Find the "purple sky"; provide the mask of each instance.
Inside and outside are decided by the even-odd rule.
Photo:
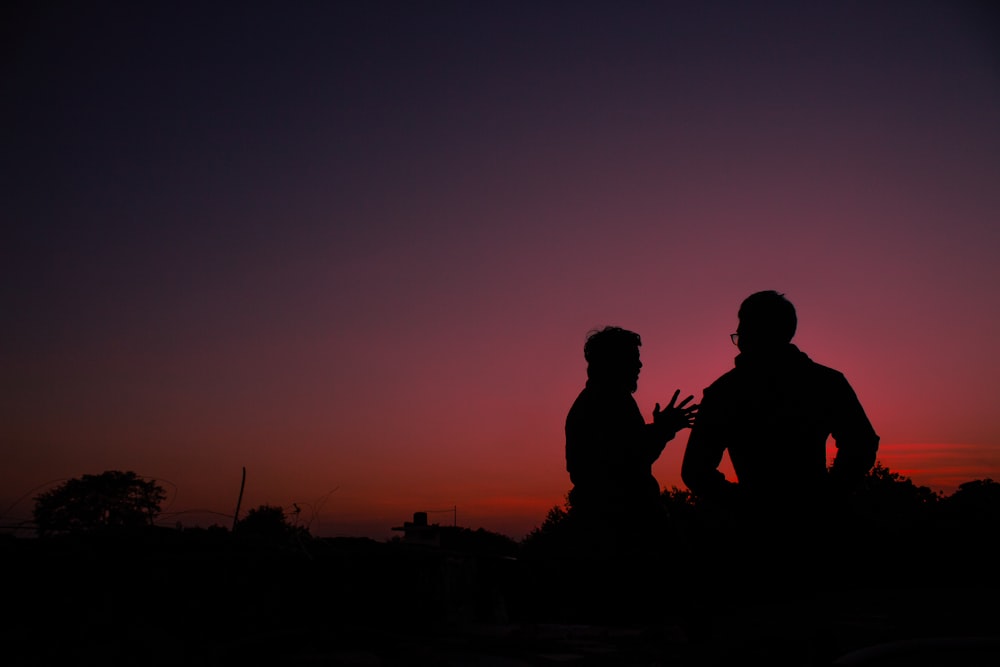
[[[568,492],[561,426],[585,376],[581,345],[589,329],[615,323],[642,334],[644,369],[636,399],[646,415],[676,389],[696,394],[732,365],[736,311],[743,296],[763,288],[784,291],[799,309],[798,345],[816,360],[845,372],[883,439],[883,463],[945,492],[964,479],[1000,476],[1000,357],[995,350],[1000,323],[1000,54],[997,9],[973,2],[552,2],[26,3],[3,10],[4,230],[0,239],[4,324],[0,339],[0,509],[4,525],[30,516],[30,492],[65,478],[120,468],[167,481],[172,513],[200,509],[232,514],[242,465],[249,469],[244,507],[306,505],[316,533],[382,535],[418,510],[458,507],[459,522],[523,536]],[[662,485],[678,485],[682,434],[653,469]]]

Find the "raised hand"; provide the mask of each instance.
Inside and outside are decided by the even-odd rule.
[[[684,428],[689,428],[693,425],[698,409],[698,404],[687,405],[693,400],[694,396],[690,395],[675,405],[680,392],[679,388],[674,393],[670,401],[661,412],[660,404],[656,403],[653,413],[653,420],[655,424],[676,433]]]

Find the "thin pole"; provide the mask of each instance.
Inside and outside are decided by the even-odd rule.
[[[236,508],[233,519],[233,525],[232,532],[235,532],[238,520],[239,513],[245,486],[246,474],[245,465],[242,469],[242,476],[241,485]]]

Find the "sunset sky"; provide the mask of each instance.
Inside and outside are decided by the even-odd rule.
[[[798,346],[815,360],[846,373],[882,440],[881,463],[944,494],[968,480],[1000,477],[1000,23],[987,2],[181,2],[13,3],[0,11],[3,161],[0,366],[0,526],[30,518],[33,496],[66,479],[116,469],[158,479],[168,492],[162,524],[230,525],[245,465],[243,511],[264,504],[298,508],[313,534],[387,537],[416,511],[431,511],[430,520],[524,536],[568,493],[563,430],[566,413],[586,379],[582,346],[589,330],[613,323],[641,333],[643,367],[636,398],[646,416],[676,390],[695,395],[733,364],[737,307],[751,291],[783,291],[799,310]],[[653,468],[662,487],[677,486],[686,433],[680,434]]]

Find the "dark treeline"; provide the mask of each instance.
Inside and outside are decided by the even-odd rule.
[[[253,508],[232,527],[157,527],[157,490],[120,472],[103,479],[135,492],[102,509],[102,495],[42,495],[38,539],[0,539],[4,564],[21,585],[8,595],[0,638],[11,648],[9,664],[44,664],[46,659],[108,664],[143,654],[150,664],[180,664],[197,654],[204,665],[214,655],[248,659],[339,647],[398,649],[386,638],[478,624],[495,626],[561,624],[673,626],[682,630],[692,652],[746,632],[746,622],[734,629],[720,622],[749,609],[757,622],[783,612],[782,633],[794,619],[801,641],[816,642],[821,627],[824,656],[902,636],[995,634],[997,610],[974,608],[997,591],[996,536],[1000,521],[1000,484],[989,479],[969,481],[945,497],[877,464],[850,498],[839,522],[820,528],[829,538],[826,551],[798,549],[795,525],[771,544],[735,529],[732,518],[676,487],[662,492],[670,520],[666,551],[611,559],[598,547],[603,536],[574,534],[572,506],[555,506],[521,541],[482,529],[437,525],[434,541],[415,543],[402,536],[381,542],[365,538],[316,538],[278,507]]]
[[[846,498],[838,523],[828,527],[830,540],[851,541],[858,554],[867,552],[875,556],[895,555],[894,569],[905,569],[909,563],[917,567],[929,559],[942,563],[952,558],[961,559],[968,565],[991,563],[995,554],[992,545],[1000,528],[1000,483],[987,478],[965,482],[948,496],[921,485],[879,463],[867,474],[863,485]],[[717,508],[705,505],[688,491],[674,487],[662,491],[661,497],[671,519],[671,533],[680,554],[688,547],[694,556],[699,549],[708,549],[727,539],[728,518]],[[539,555],[575,548],[572,534],[572,508],[568,503],[551,508],[543,522],[521,541],[522,554]],[[788,525],[790,539],[800,526]],[[787,498],[786,503],[795,504],[795,498]]]
[[[828,593],[900,586],[911,588],[943,586],[992,587],[998,582],[996,539],[1000,532],[1000,484],[990,479],[973,480],[960,485],[954,493],[944,496],[878,464],[868,473],[861,487],[854,490],[835,511],[814,518],[815,524],[787,523],[770,533],[750,532],[743,525],[755,519],[701,502],[688,491],[675,488],[663,490],[661,497],[670,518],[667,546],[642,571],[633,560],[589,556],[580,544],[594,545],[595,539],[577,534],[571,504],[551,508],[544,521],[520,543],[520,554],[526,561],[557,562],[551,577],[571,580],[558,598],[592,599],[594,592],[571,582],[582,577],[571,570],[574,563],[588,573],[590,582],[598,580],[602,571],[612,577],[609,588],[621,590],[621,584],[609,570],[618,566],[633,578],[636,589],[653,592],[651,597],[683,595],[694,607],[707,598],[753,596],[759,599],[809,598]],[[805,534],[815,537],[806,543]]]

